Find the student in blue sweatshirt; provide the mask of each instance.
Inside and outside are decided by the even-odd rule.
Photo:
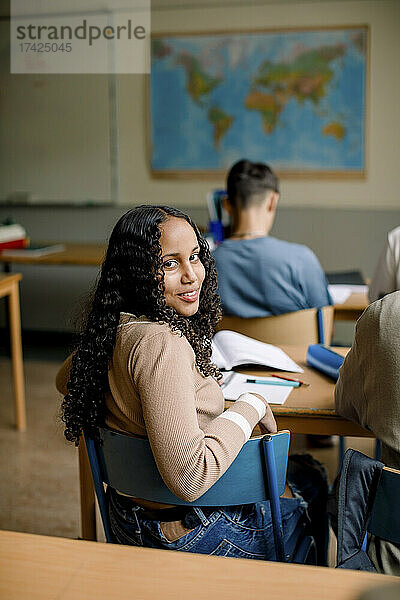
[[[248,318],[269,316],[332,304],[324,274],[316,255],[306,246],[285,241],[269,236],[274,220],[279,194],[279,181],[272,169],[266,164],[240,160],[231,169],[227,178],[227,195],[224,206],[231,216],[232,226],[232,234],[214,252],[218,276],[218,283],[224,314]]]

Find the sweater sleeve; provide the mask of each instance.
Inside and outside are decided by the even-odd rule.
[[[237,401],[233,407],[217,416],[209,422],[203,432],[198,423],[195,400],[196,396],[195,360],[193,350],[186,339],[169,331],[163,331],[149,337],[142,339],[131,357],[131,374],[141,402],[146,429],[156,463],[163,480],[174,494],[186,501],[193,501],[205,493],[226,470],[234,460],[253,428],[260,419],[260,410],[245,398]],[[217,382],[211,389],[220,398],[210,400],[220,402],[222,393]]]
[[[365,420],[363,416],[363,410],[366,406],[366,402],[363,385],[366,357],[362,355],[365,342],[361,341],[361,347],[359,342],[360,334],[360,322],[357,322],[355,338],[351,349],[347,355],[339,371],[339,377],[335,387],[335,409],[341,415],[361,425],[366,426]]]
[[[400,305],[400,292],[395,292],[370,305],[358,320],[354,343],[341,368],[335,391],[335,405],[338,413],[358,423],[365,428],[371,430],[385,444],[400,454],[400,435],[399,426],[400,404],[400,344],[396,326]]]
[[[389,235],[382,250],[371,281],[368,292],[368,296],[371,303],[388,293],[390,293],[396,290],[396,267],[393,253],[390,242]]]

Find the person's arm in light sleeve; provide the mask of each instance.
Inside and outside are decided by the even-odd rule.
[[[371,303],[386,294],[396,290],[396,267],[393,253],[390,242],[390,237],[387,236],[385,244],[381,252],[380,257],[370,284],[368,296]]]
[[[396,451],[400,453],[400,337],[398,331],[400,308],[400,292],[395,292],[370,305],[357,323],[355,341],[340,370],[339,378],[335,390],[335,406],[338,413],[372,431],[376,437]]]
[[[158,469],[165,483],[174,494],[187,501],[193,501],[205,493],[229,467],[260,420],[268,431],[277,429],[265,398],[243,393],[233,405],[211,420],[202,431],[198,421],[195,404],[196,395],[194,373],[195,367],[194,354],[185,338],[167,331],[142,340],[132,363],[132,377],[139,392],[147,434]],[[223,396],[216,382],[213,393],[221,400],[221,410],[223,407]]]
[[[364,375],[367,359],[362,351],[366,340],[364,340],[366,333],[363,326],[365,324],[358,322],[356,329],[355,338],[352,347],[346,357],[339,371],[339,378],[335,387],[335,408],[337,413],[359,424],[363,421],[363,408],[366,404],[366,400],[364,396],[364,389],[363,385]]]

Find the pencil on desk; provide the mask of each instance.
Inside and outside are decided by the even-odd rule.
[[[269,376],[285,380],[287,381],[298,382],[300,385],[309,386],[310,384],[295,378],[291,378],[289,377],[277,374],[272,374]]]
[[[246,379],[246,383],[258,384],[267,385],[277,386],[296,387],[300,387],[300,382],[292,381],[269,381],[253,379]]]

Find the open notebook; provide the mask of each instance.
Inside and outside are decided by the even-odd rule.
[[[353,293],[358,294],[368,294],[368,285],[360,285],[338,284],[331,284],[327,286],[332,299],[334,304],[343,304]]]
[[[284,404],[290,392],[295,388],[280,386],[278,380],[271,377],[261,377],[257,375],[256,380],[260,382],[267,381],[273,385],[266,385],[259,383],[248,383],[247,380],[255,377],[232,371],[225,373],[222,385],[222,389],[223,395],[226,400],[236,400],[242,394],[248,392],[256,392],[265,398],[269,404]]]
[[[236,366],[253,364],[291,372],[303,372],[303,370],[283,351],[275,346],[261,342],[247,336],[228,330],[217,331],[213,338],[212,345],[212,360],[221,370],[230,370]]]

